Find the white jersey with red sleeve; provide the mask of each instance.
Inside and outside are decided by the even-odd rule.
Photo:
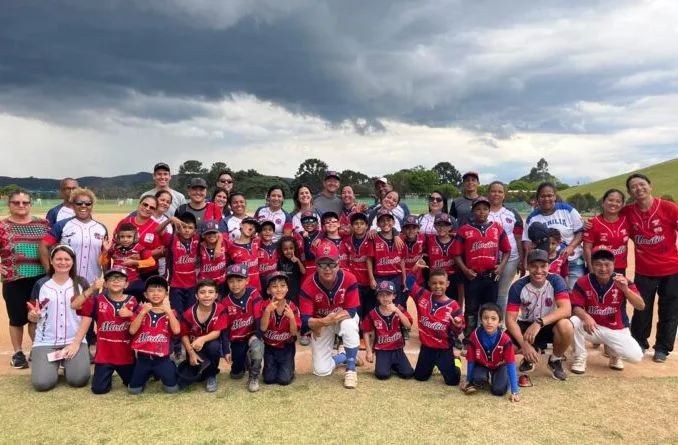
[[[228,314],[226,308],[219,303],[215,302],[212,306],[210,314],[205,321],[200,322],[198,318],[198,310],[199,304],[195,304],[184,312],[181,321],[181,336],[187,336],[192,341],[196,338],[203,336],[215,331],[221,331],[227,328],[228,324]]]
[[[604,219],[602,215],[598,215],[589,220],[590,228],[584,232],[583,238],[583,242],[589,243],[594,247],[601,245],[607,246],[613,252],[615,259],[615,269],[624,269],[627,267],[628,245],[630,230],[630,226],[627,217],[622,215],[616,222],[609,222]]]
[[[519,312],[518,317],[518,321],[534,322],[538,318],[542,318],[547,315],[556,310],[556,300],[570,300],[570,295],[566,282],[561,276],[551,273],[547,275],[546,283],[540,288],[533,285],[530,281],[530,276],[521,278],[512,284],[509,290],[507,312]]]
[[[624,294],[617,286],[613,279],[603,285],[599,284],[593,274],[588,274],[578,278],[572,291],[571,301],[573,306],[578,306],[582,308],[595,320],[596,324],[613,330],[619,330],[630,326],[629,320],[626,311],[626,298]],[[638,290],[633,283],[629,283],[629,289],[638,295]]]
[[[361,324],[362,332],[375,332],[374,347],[375,350],[395,350],[404,348],[405,344],[401,329],[402,324],[399,317],[395,312],[389,316],[384,316],[377,307],[371,310],[364,319]],[[410,322],[413,321],[411,316],[401,305],[399,308]]]
[[[333,287],[328,289],[320,282],[317,272],[313,275],[307,277],[302,284],[300,292],[300,307],[302,316],[309,316],[313,318],[323,318],[329,314],[341,309],[350,310],[354,310],[360,305],[357,282],[355,277],[351,272],[344,270],[339,270]]]
[[[672,275],[678,273],[678,249],[676,245],[678,226],[678,206],[674,203],[655,197],[648,211],[643,211],[635,204],[625,206],[622,210],[622,214],[628,218],[631,228],[631,236],[635,246],[636,273],[647,276],[658,277]]]
[[[163,312],[159,313],[154,311],[150,311],[143,316],[143,320],[140,328],[133,337],[132,344],[132,349],[137,352],[163,357],[169,356],[170,347],[170,343],[172,336],[168,315]],[[137,317],[141,316],[141,306],[139,306],[137,314],[133,317],[132,322]]]
[[[442,301],[436,301],[431,292],[420,286],[415,283],[412,288],[410,295],[414,298],[417,309],[419,333],[421,344],[431,348],[440,349],[448,349],[453,347],[455,337],[462,332],[464,325],[464,316],[463,311],[455,300],[447,298]],[[459,328],[452,325],[452,318],[457,318],[462,320],[462,324]]]
[[[255,320],[261,317],[261,308],[262,300],[260,292],[254,287],[248,286],[241,298],[236,298],[230,291],[221,302],[225,308],[228,318],[228,335],[229,341],[245,341],[255,334]]]
[[[491,211],[488,216],[488,220],[500,224],[507,235],[511,248],[511,252],[509,258],[510,262],[519,258],[518,245],[518,240],[522,240],[523,231],[524,229],[523,220],[519,213],[513,208],[502,207],[501,209],[496,212]]]
[[[266,345],[275,348],[282,348],[288,344],[294,344],[296,341],[296,336],[291,335],[290,330],[291,327],[289,318],[283,314],[279,314],[274,309],[270,314],[269,322],[267,330],[263,334],[263,340]],[[301,318],[299,310],[295,304],[291,301],[286,301],[294,315],[294,322],[298,332],[301,328]],[[261,313],[263,314],[265,307],[269,305],[271,301],[265,301],[262,305]]]

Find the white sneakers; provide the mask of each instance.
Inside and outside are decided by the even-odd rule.
[[[609,366],[611,369],[620,371],[624,369],[624,365],[623,360],[620,358],[622,357],[610,355],[609,358]]]
[[[344,381],[344,387],[348,389],[353,389],[357,387],[358,379],[357,372],[355,371],[347,371],[345,372]]]
[[[584,374],[586,370],[586,368],[587,360],[585,355],[578,355],[580,356],[575,356],[573,357],[573,361],[571,367],[571,372],[575,374]]]

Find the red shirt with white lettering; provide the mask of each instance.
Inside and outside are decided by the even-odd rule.
[[[442,269],[449,275],[455,273],[456,271],[452,246],[454,238],[451,238],[449,242],[444,243],[440,241],[437,235],[426,235],[425,247],[424,249],[428,257],[428,262],[430,270],[437,269]]]
[[[601,214],[589,220],[591,227],[583,233],[583,242],[587,243],[591,243],[593,248],[599,245],[605,245],[611,249],[615,257],[615,269],[624,269],[627,267],[628,245],[630,230],[630,225],[626,216],[620,216],[618,220],[614,222],[607,222]]]
[[[389,316],[382,315],[378,306],[369,312],[363,320],[361,326],[364,333],[375,331],[374,350],[388,350],[390,351],[404,348],[405,344],[401,329],[401,320],[395,312]],[[408,320],[412,323],[412,317],[400,304],[398,307]]]
[[[313,243],[322,233],[317,230],[314,232],[308,233],[306,237],[296,234],[294,236],[297,243],[306,272],[306,276],[310,276],[314,274],[316,270],[316,255],[315,248],[313,247]]]
[[[129,331],[130,317],[121,317],[116,314],[124,307],[135,313],[138,303],[134,296],[126,295],[122,301],[114,301],[102,293],[88,298],[77,312],[78,316],[91,317],[97,328],[97,345],[94,364],[127,365],[135,362],[131,344],[132,337]]]
[[[354,275],[348,271],[342,269],[338,270],[335,282],[331,289],[326,288],[320,281],[317,273],[306,278],[303,283],[300,292],[300,311],[302,315],[314,318],[322,318],[333,312],[342,309],[355,309],[360,305],[357,281]]]
[[[417,260],[423,256],[425,248],[426,238],[424,234],[417,234],[416,239],[410,240],[401,232],[400,237],[405,245],[404,257],[406,274],[412,274],[415,276],[417,284],[423,284],[423,278],[422,269],[418,269],[414,272],[412,271],[413,267]]]
[[[242,297],[236,298],[230,291],[221,303],[225,308],[228,318],[228,332],[229,341],[246,341],[255,334],[255,319],[261,317],[261,310],[262,298],[260,292],[254,287],[248,286],[245,291]]]
[[[269,274],[277,270],[278,260],[278,255],[276,245],[275,243],[271,243],[267,245],[260,243],[258,250],[258,262],[260,278],[264,277]]]
[[[209,249],[204,245],[199,245],[199,262],[200,268],[198,274],[198,280],[207,279],[213,279],[218,284],[223,284],[225,281],[225,275],[227,264],[225,250],[222,250],[222,254],[218,256],[215,256],[214,249]]]
[[[247,285],[255,288],[261,293],[261,285],[259,271],[259,246],[258,241],[254,240],[244,244],[241,244],[235,241],[228,241],[226,249],[226,253],[228,264],[244,264],[248,269],[249,280]]]
[[[193,236],[191,240],[186,240],[180,239],[176,234],[172,236],[167,252],[167,263],[169,271],[170,281],[170,286],[178,288],[188,288],[195,287],[197,283],[197,271],[196,269],[200,239],[197,234]]]
[[[173,335],[169,323],[169,318],[166,313],[149,311],[145,314],[140,328],[133,337],[131,346],[134,351],[156,356],[163,357],[169,356],[170,346],[170,342]],[[140,316],[141,306],[137,306],[137,312],[131,321]],[[177,312],[173,311],[175,316]]]
[[[481,224],[464,224],[458,231],[452,247],[453,254],[456,256],[463,256],[466,266],[477,273],[481,273],[494,271],[501,258],[501,253],[509,254],[511,251],[511,246],[508,238],[502,226],[495,222]]]
[[[191,341],[197,338],[208,334],[215,331],[221,331],[228,326],[228,314],[224,306],[219,303],[213,303],[210,314],[204,322],[198,321],[198,309],[199,305],[197,303],[190,308],[186,310],[183,314],[181,322],[181,336],[188,336]]]
[[[348,256],[348,268],[355,276],[358,284],[362,286],[368,286],[370,283],[367,268],[367,258],[373,256],[373,244],[366,236],[360,239],[353,236],[348,236],[343,239],[344,248]]]
[[[411,295],[415,301],[417,308],[419,336],[421,344],[431,348],[440,349],[449,349],[453,347],[454,343],[454,338],[462,332],[465,323],[463,311],[455,300],[450,299],[446,299],[442,301],[436,301],[431,292],[415,283],[411,291]],[[451,319],[456,317],[461,319],[462,323],[460,327],[454,327]]]
[[[634,242],[635,248],[635,267],[636,273],[647,276],[658,277],[672,275],[678,273],[678,250],[676,246],[678,225],[678,206],[674,203],[655,197],[648,211],[642,211],[636,203],[625,206],[622,210],[622,214],[628,218],[631,229],[631,238]]]
[[[373,248],[372,256],[373,260],[373,273],[375,277],[384,277],[402,274],[402,264],[405,252],[404,247],[400,248],[396,247],[394,242],[394,238],[390,240],[386,240],[379,232],[372,240]]]
[[[494,370],[505,364],[511,363],[515,363],[515,348],[511,339],[507,332],[502,331],[499,339],[493,350],[486,350],[482,345],[478,337],[478,331],[483,328],[478,326],[471,334],[469,338],[466,356],[466,361],[476,363],[489,369]]]
[[[268,328],[263,334],[263,340],[266,345],[275,348],[282,348],[288,344],[294,344],[296,340],[296,336],[291,335],[290,330],[290,319],[283,314],[279,314],[274,309],[270,314]],[[288,300],[287,303],[294,314],[294,318],[297,329],[297,331],[301,329],[301,318],[299,310],[293,302]],[[265,308],[270,304],[270,301],[265,301],[261,308],[262,317]]]
[[[629,326],[629,320],[626,311],[626,298],[624,294],[612,279],[606,285],[600,285],[593,274],[588,274],[579,278],[576,282],[571,294],[572,305],[581,307],[595,320],[596,324],[610,329],[617,330],[623,329]],[[629,289],[638,295],[638,290],[633,283],[629,283]]]

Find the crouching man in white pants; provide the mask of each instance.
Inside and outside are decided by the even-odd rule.
[[[616,370],[622,370],[624,366],[622,359],[635,363],[641,361],[643,354],[640,346],[630,333],[626,307],[626,300],[637,310],[643,310],[645,303],[634,284],[629,282],[623,275],[614,273],[614,255],[608,247],[600,245],[593,249],[591,256],[591,273],[578,279],[572,291],[571,297],[574,315],[571,319],[574,329],[574,358],[571,368],[572,373],[583,374],[586,370],[586,353],[585,341],[606,345],[609,352],[610,358],[609,367]]]

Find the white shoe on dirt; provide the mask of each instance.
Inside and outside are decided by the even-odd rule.
[[[345,372],[344,381],[344,387],[348,389],[353,389],[357,387],[358,380],[357,373],[356,371],[347,371]]]
[[[616,356],[610,355],[609,362],[609,366],[611,369],[620,371],[624,369],[624,365],[623,361],[620,356]]]
[[[573,361],[570,369],[572,373],[581,375],[585,373],[586,372],[586,368],[587,362],[586,356],[582,355],[578,356],[573,356]]]

